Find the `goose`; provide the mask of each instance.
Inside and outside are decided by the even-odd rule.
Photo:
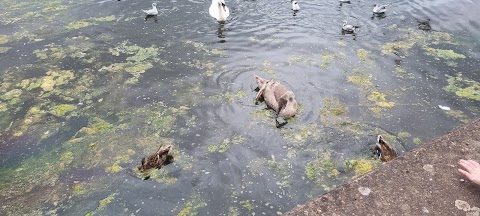
[[[156,3],[152,3],[152,9],[147,10],[143,10],[143,12],[144,12],[148,15],[154,16],[158,14],[158,11],[156,7],[157,4]]]
[[[229,15],[229,10],[227,6],[225,5],[225,1],[223,0],[212,0],[212,3],[209,9],[209,14],[218,21],[222,22],[225,21],[230,14]]]
[[[358,27],[356,26],[355,26],[347,24],[347,21],[343,21],[343,24],[342,29],[347,32],[352,32]]]
[[[298,4],[297,0],[293,0],[292,3],[292,10],[296,11],[300,10],[300,8]]]
[[[375,4],[373,9],[373,13],[376,14],[378,14],[385,13],[387,9],[387,7],[386,9],[387,5],[381,5]]]

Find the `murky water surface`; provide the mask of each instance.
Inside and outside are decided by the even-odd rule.
[[[387,1],[390,5],[385,16],[372,16],[373,2],[352,0],[351,4],[339,5],[337,1],[312,0],[299,2],[301,9],[294,17],[288,0],[277,1],[259,0],[254,1],[226,0],[232,14],[225,24],[216,23],[208,14],[209,0],[158,1],[159,17],[145,21],[141,9],[150,8],[151,1],[82,0],[78,1],[25,1],[3,0],[0,5],[0,215],[13,215],[273,215],[280,214],[382,164],[372,157],[371,150],[378,134],[382,134],[402,154],[480,115],[480,23],[477,10],[480,6],[478,1],[456,0],[429,1],[409,0]],[[255,74],[265,78],[279,80],[294,91],[300,105],[299,114],[280,130],[275,127],[274,113],[261,104],[255,105]],[[154,152],[159,146],[172,144],[173,163],[151,172],[149,180],[143,180],[136,167],[142,158]],[[360,27],[355,34],[340,34],[343,20]],[[418,30],[419,22],[430,20],[431,31]],[[449,106],[451,110],[441,110],[438,105]]]

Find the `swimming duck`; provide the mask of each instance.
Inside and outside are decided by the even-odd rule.
[[[387,5],[381,5],[375,4],[373,9],[373,13],[375,14],[379,14],[384,13],[387,11]]]
[[[297,11],[301,10],[300,9],[299,5],[298,4],[297,0],[292,0],[291,4],[292,2],[292,10]]]
[[[421,30],[426,31],[430,31],[432,28],[430,24],[430,19],[428,19],[424,21],[417,20],[418,22],[418,28]]]
[[[342,30],[348,32],[354,32],[357,27],[358,26],[355,26],[347,24],[347,21],[343,21]]]
[[[160,169],[163,164],[167,161],[169,151],[172,149],[172,145],[165,146],[165,147],[161,145],[158,150],[147,158],[142,158],[141,162],[141,166],[139,166],[139,171],[143,172],[149,169],[154,168]]]
[[[224,0],[212,0],[212,3],[209,9],[209,14],[218,21],[221,22],[225,21],[229,15],[229,10],[227,6],[226,5]]]
[[[158,14],[158,11],[156,7],[157,4],[156,3],[152,3],[152,9],[147,10],[143,10],[143,13],[144,11],[147,15],[151,15],[153,16]]]
[[[289,118],[294,117],[297,111],[297,102],[294,93],[288,89],[283,85],[277,81],[271,80],[267,80],[255,75],[256,82],[259,89],[260,89],[257,94],[255,101],[258,102],[262,97],[265,102],[267,106],[275,111],[279,117],[285,118]]]
[[[376,144],[375,149],[376,156],[382,160],[382,161],[387,162],[394,159],[397,155],[396,151],[394,149],[389,143],[385,141],[381,135],[378,135]]]

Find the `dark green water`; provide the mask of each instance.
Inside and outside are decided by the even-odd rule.
[[[480,112],[480,25],[476,13],[479,3],[470,1],[391,1],[385,17],[372,17],[373,2],[354,2],[340,6],[336,1],[299,1],[301,11],[293,17],[289,1],[227,1],[231,14],[225,25],[215,22],[208,14],[209,1],[175,1],[157,2],[160,13],[156,23],[152,18],[145,21],[141,9],[150,8],[151,1],[0,1],[0,215],[274,215],[282,213],[349,180],[353,177],[382,164],[370,156],[377,135],[382,134],[402,154],[478,116]],[[283,128],[276,129],[273,112],[265,109],[265,104],[255,105],[255,76],[279,80],[294,92],[301,107],[298,115]],[[151,179],[142,180],[135,169],[142,158],[154,152],[161,145],[173,144],[173,163],[151,172]],[[343,20],[360,27],[354,35],[340,33]],[[432,31],[418,30],[418,22],[431,19]],[[451,111],[440,110],[438,105],[449,106]]]

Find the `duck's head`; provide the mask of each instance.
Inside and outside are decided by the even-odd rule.
[[[291,2],[293,3],[291,4],[298,5],[298,2],[295,0]]]
[[[152,3],[152,6],[155,7],[157,6],[157,3]]]
[[[343,22],[343,26],[347,25],[347,21],[345,19]]]
[[[225,12],[227,11],[225,1],[223,0],[217,0],[217,2],[220,8],[221,6]]]

